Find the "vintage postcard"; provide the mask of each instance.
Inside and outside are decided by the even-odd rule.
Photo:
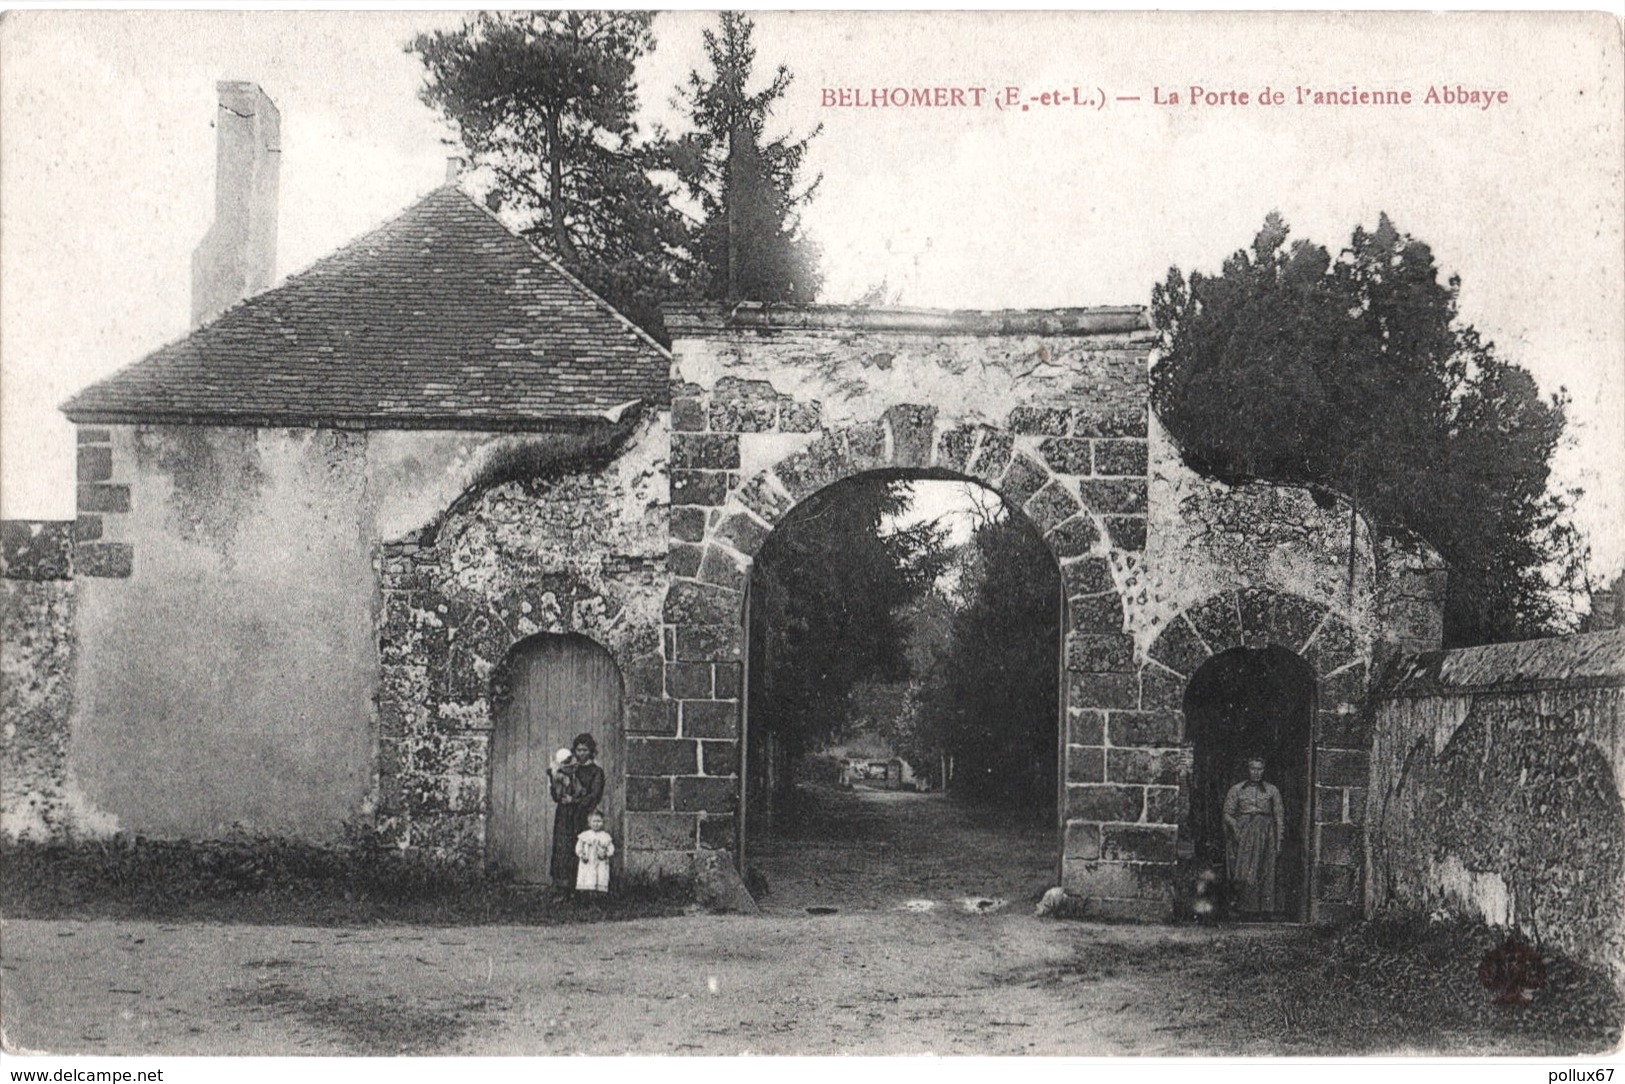
[[[586,1055],[1487,1056],[1552,1059],[1553,1081],[1617,1049],[1625,1010],[1625,630],[1625,51],[1612,13],[20,11],[0,18],[0,509],[3,513],[0,1022],[7,1064],[186,1075],[185,1056],[411,1058]]]

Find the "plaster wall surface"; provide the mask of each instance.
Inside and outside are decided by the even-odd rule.
[[[336,838],[345,821],[365,815],[371,780],[376,653],[373,637],[372,523],[366,495],[365,435],[335,431],[117,425],[106,431],[111,455],[107,479],[81,489],[81,520],[93,509],[98,541],[80,550],[115,556],[114,566],[79,578],[76,623],[78,673],[68,766],[90,802],[125,831],[206,837],[233,827],[319,839]]]
[[[604,457],[606,448],[625,437],[626,430],[607,425],[590,430],[549,433],[504,433],[433,430],[379,430],[367,432],[367,497],[372,504],[376,534],[379,541],[398,541],[426,528],[432,529],[469,488],[488,484],[493,477],[542,473],[579,457]]]
[[[1625,976],[1625,809],[1618,786],[1625,770],[1625,632],[1612,631],[1406,657],[1373,698],[1374,733],[1368,818],[1367,909],[1391,903],[1429,910],[1441,907],[1516,929]]]
[[[742,334],[677,339],[673,347],[675,381],[710,391],[726,380],[764,381],[784,400],[814,411],[822,426],[836,428],[877,421],[898,403],[936,406],[942,425],[1003,424],[1018,408],[1072,403],[1095,418],[1138,413],[1145,405],[1144,349],[1131,346],[1145,337],[1128,332],[1087,335],[921,333],[853,328],[841,330],[786,329],[767,335]]]

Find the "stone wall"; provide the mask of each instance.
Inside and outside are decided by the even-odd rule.
[[[672,410],[515,433],[124,426],[81,430],[80,515],[74,526],[7,536],[7,561],[78,568],[79,581],[8,581],[7,620],[51,631],[72,620],[75,636],[8,639],[7,668],[77,669],[71,707],[64,680],[18,687],[28,731],[25,783],[7,789],[8,811],[24,790],[90,826],[203,836],[235,825],[320,839],[366,824],[388,843],[478,862],[491,809],[489,752],[498,679],[514,648],[536,634],[580,633],[607,648],[623,680],[619,762],[605,765],[625,803],[624,852],[633,871],[685,871],[699,853],[732,849],[738,824],[745,587],[759,546],[798,500],[855,474],[975,480],[995,490],[1040,533],[1062,572],[1067,614],[1056,827],[1057,878],[1098,917],[1160,920],[1172,913],[1176,865],[1189,832],[1192,754],[1184,727],[1185,686],[1207,659],[1235,647],[1283,646],[1315,670],[1312,916],[1337,919],[1358,910],[1373,716],[1365,708],[1369,672],[1389,656],[1438,646],[1444,569],[1415,539],[1376,538],[1343,499],[1298,488],[1210,483],[1186,469],[1148,408],[1149,328],[1135,308],[984,314],[741,307],[676,310]]]
[[[1398,662],[1373,695],[1374,737],[1367,835],[1370,857],[1367,909],[1393,904],[1430,910],[1441,906],[1513,928],[1625,976],[1625,816],[1619,789],[1625,757],[1625,631],[1612,631],[1412,656]]]
[[[1107,763],[1145,757],[1160,768],[1159,788],[1145,800],[1158,800],[1174,812],[1156,842],[1157,852],[1170,862],[1178,845],[1190,839],[1191,747],[1183,726],[1187,683],[1209,659],[1235,648],[1282,647],[1307,661],[1316,676],[1315,710],[1312,725],[1313,800],[1309,918],[1318,921],[1336,921],[1353,916],[1359,908],[1362,857],[1360,841],[1367,785],[1369,725],[1362,713],[1369,661],[1367,648],[1347,618],[1321,602],[1252,585],[1220,592],[1169,620],[1150,647],[1139,673],[1145,716],[1118,718],[1108,711],[1105,721],[1108,744]],[[1171,904],[1165,868],[1134,867],[1141,893]],[[1106,830],[1097,848],[1104,859],[1111,850]],[[1132,863],[1148,860],[1144,852],[1118,855]],[[1092,836],[1077,845],[1095,848]]]
[[[67,772],[68,714],[72,703],[74,663],[72,630],[75,596],[72,568],[73,523],[67,522],[7,521],[0,523],[0,685],[0,831],[7,839],[59,837],[94,830],[97,825],[85,822],[83,805]]]
[[[490,802],[490,749],[496,689],[503,663],[515,646],[536,634],[579,633],[606,647],[623,677],[624,731],[635,734],[675,731],[675,714],[665,698],[659,607],[665,594],[667,418],[661,413],[569,448],[549,438],[510,438],[475,457],[419,451],[412,457],[417,478],[439,476],[422,468],[428,461],[460,465],[461,477],[441,493],[463,491],[432,521],[384,542],[379,555],[379,739],[376,826],[385,842],[471,862],[483,861]],[[628,765],[604,759],[609,787],[621,789],[647,756],[638,739],[624,742]]]
[[[1167,910],[1175,894],[1170,865],[1190,836],[1191,746],[1185,735],[1184,704],[1187,683],[1208,659],[1234,648],[1284,647],[1304,660],[1316,675],[1316,707],[1313,721],[1310,918],[1337,921],[1359,912],[1363,861],[1361,844],[1371,731],[1364,707],[1372,658],[1417,644],[1437,648],[1442,628],[1443,564],[1432,550],[1416,540],[1376,539],[1342,496],[1258,483],[1234,486],[1201,478],[1187,467],[1154,416],[1149,425],[1149,538],[1143,559],[1128,561],[1123,572],[1126,629],[1135,651],[1119,668],[1137,681],[1139,701],[1075,717],[1071,742],[1085,746],[1091,773],[1097,756],[1105,769],[1103,798],[1117,802],[1118,816],[1098,826],[1068,825],[1067,854],[1091,859],[1089,878],[1113,893],[1128,891]],[[1143,808],[1168,812],[1154,824],[1131,816],[1138,803],[1123,794],[1132,766],[1149,773]],[[1107,895],[1101,913],[1124,908]]]
[[[1317,676],[1313,917],[1334,919],[1357,911],[1370,719],[1361,713],[1373,653],[1437,641],[1443,566],[1424,545],[1377,542],[1344,500],[1286,486],[1226,486],[1200,479],[1185,467],[1147,408],[1148,330],[1138,310],[1085,310],[1051,313],[912,313],[838,309],[766,310],[747,306],[727,312],[702,307],[672,313],[675,379],[672,424],[671,590],[666,601],[668,694],[678,701],[669,733],[648,739],[644,770],[628,781],[629,792],[653,796],[632,822],[628,839],[646,850],[730,846],[738,781],[704,790],[694,784],[738,760],[743,593],[755,552],[791,506],[822,487],[863,472],[973,479],[999,492],[1035,525],[1062,569],[1067,598],[1063,795],[1057,823],[1060,882],[1100,918],[1163,919],[1173,913],[1175,867],[1189,819],[1190,753],[1182,719],[1185,684],[1205,659],[1233,647],[1277,644],[1307,659]],[[688,809],[669,798],[686,787],[716,803]]]

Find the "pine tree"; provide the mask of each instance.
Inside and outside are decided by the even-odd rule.
[[[700,288],[708,299],[800,303],[813,301],[821,284],[817,247],[800,233],[798,211],[811,197],[818,179],[801,188],[799,178],[808,144],[818,130],[801,139],[766,139],[767,121],[793,79],[787,68],[780,64],[770,84],[752,95],[747,89],[755,65],[754,23],[738,12],[722,12],[717,30],[704,32],[704,49],[712,70],[706,75],[692,71],[682,94],[695,131],[681,138],[673,156],[678,175],[703,212],[704,221],[697,231],[694,250],[700,265]]]
[[[866,475],[813,493],[781,521],[758,554],[751,585],[749,712],[754,742],[770,733],[781,764],[774,777],[788,783],[785,765],[838,736],[849,719],[851,691],[864,681],[898,682],[909,677],[907,606],[929,591],[947,560],[943,531],[931,523],[898,528],[892,522],[909,508],[910,495],[906,484]]]
[[[1543,398],[1529,372],[1498,357],[1492,344],[1457,319],[1458,279],[1440,282],[1431,249],[1381,217],[1374,232],[1358,229],[1335,262],[1324,248],[1302,240],[1287,246],[1288,228],[1271,214],[1250,249],[1230,256],[1218,276],[1182,275],[1176,267],[1152,293],[1164,354],[1152,372],[1152,405],[1193,469],[1229,481],[1251,478],[1323,486],[1348,494],[1377,528],[1410,528],[1429,541],[1450,564],[1445,633],[1449,647],[1523,638],[1564,630],[1573,620],[1562,594],[1584,582],[1584,550],[1565,518],[1572,496],[1548,493],[1549,463],[1564,429],[1564,392]]]
[[[939,724],[941,744],[956,763],[949,793],[973,803],[1045,809],[1055,801],[1061,582],[1054,560],[1028,521],[1002,510],[975,528],[961,555],[960,604],[953,613],[945,652],[933,672],[934,682],[925,695],[924,713]]]
[[[643,139],[633,118],[638,104],[633,74],[637,60],[654,48],[649,12],[561,12],[478,13],[457,30],[420,35],[406,47],[423,62],[427,77],[420,97],[452,122],[476,164],[489,168],[495,177],[494,208],[516,213],[525,233],[640,326],[663,339],[658,305],[679,294],[691,271],[687,264],[688,225],[652,173],[670,166],[663,138]]]

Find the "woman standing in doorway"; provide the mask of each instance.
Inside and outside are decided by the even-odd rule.
[[[1243,918],[1265,917],[1276,911],[1276,866],[1284,834],[1284,814],[1280,792],[1274,785],[1262,780],[1266,761],[1257,757],[1247,760],[1248,779],[1234,785],[1225,798],[1223,809],[1227,846],[1227,871],[1233,905]]]
[[[568,894],[576,887],[578,868],[576,845],[580,833],[588,828],[588,816],[597,809],[602,799],[605,785],[605,772],[595,761],[597,750],[596,741],[590,733],[581,733],[572,741],[573,786],[554,786],[552,799],[557,803],[552,840],[549,875],[555,890]]]

